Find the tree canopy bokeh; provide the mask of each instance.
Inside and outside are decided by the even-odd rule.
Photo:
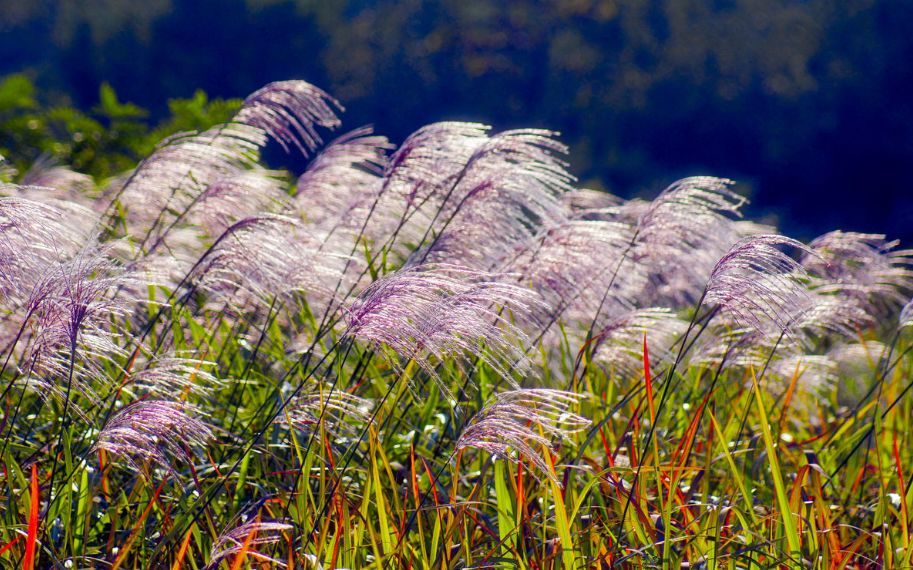
[[[572,148],[573,168],[585,184],[628,196],[655,191],[678,176],[700,173],[729,176],[751,187],[755,214],[773,214],[785,230],[805,238],[831,228],[881,232],[913,242],[913,189],[905,172],[913,162],[913,4],[903,0],[795,1],[763,0],[561,0],[546,2],[257,0],[35,1],[1,0],[0,74],[20,72],[37,86],[37,93],[0,92],[0,113],[17,97],[34,98],[43,109],[80,109],[57,119],[65,125],[81,121],[110,121],[132,129],[138,123],[166,124],[176,112],[182,124],[220,114],[197,88],[214,98],[235,99],[275,79],[304,78],[327,89],[347,105],[347,124],[371,123],[397,141],[422,124],[443,119],[473,119],[500,127],[539,126],[559,130]]]

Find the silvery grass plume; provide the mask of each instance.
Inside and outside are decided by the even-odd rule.
[[[22,306],[30,296],[35,285],[43,276],[48,268],[75,255],[90,238],[83,227],[72,219],[68,212],[56,207],[17,197],[2,197],[0,201],[0,304],[10,311]],[[0,191],[18,194],[23,188],[13,185],[3,185]]]
[[[735,245],[717,262],[706,285],[705,300],[707,304],[717,306],[731,317],[739,326],[753,328],[764,333],[772,331],[786,331],[794,319],[797,310],[808,306],[809,294],[803,283],[807,278],[805,271],[799,263],[785,254],[780,248],[788,247],[803,251],[809,251],[806,246],[795,240],[777,235],[761,235],[743,239]]]
[[[284,416],[280,416],[276,421],[309,433],[318,432],[322,426],[330,436],[335,439],[357,435],[357,428],[370,422],[372,405],[370,401],[337,389],[332,391],[328,386],[320,385],[297,397],[290,403]]]
[[[359,250],[374,252],[384,246],[389,238],[396,233],[407,243],[416,243],[421,237],[418,224],[403,224],[404,202],[391,192],[383,192],[383,172],[387,162],[387,152],[392,147],[385,137],[372,135],[371,128],[362,128],[342,136],[330,143],[316,155],[298,181],[293,207],[306,226],[322,236],[321,251],[341,253],[347,255]],[[348,258],[342,290],[347,291],[366,273],[367,260],[363,254]]]
[[[874,319],[852,300],[818,294],[812,291],[805,300],[797,299],[796,304],[790,311],[789,320],[785,330],[772,327],[767,330],[745,327],[730,316],[722,315],[711,328],[710,334],[702,335],[711,339],[716,336],[718,342],[716,346],[709,342],[698,341],[697,351],[700,355],[699,362],[718,364],[723,355],[729,352],[728,361],[731,366],[746,369],[750,366],[759,371],[771,358],[773,363],[790,358],[799,358],[825,347],[857,338],[862,331],[874,324]]]
[[[154,296],[149,301],[155,303],[160,293],[165,299],[174,291],[204,252],[206,246],[199,231],[190,227],[176,227],[168,233],[166,247],[159,248],[149,254],[137,256],[137,245],[127,240],[119,240],[112,245],[112,257],[118,260],[133,277],[131,282],[122,287],[121,294],[133,298],[149,298],[151,290]]]
[[[412,259],[422,262],[448,262],[488,270],[504,262],[505,257],[534,236],[542,226],[551,226],[567,219],[569,212],[558,199],[561,194],[570,190],[574,177],[567,172],[565,162],[558,157],[567,153],[567,148],[553,138],[557,134],[546,130],[524,129],[501,132],[491,137],[473,153],[449,197],[445,197],[435,228],[436,234],[429,248],[416,252]]]
[[[201,133],[180,133],[162,141],[151,155],[140,163],[122,188],[119,201],[126,206],[131,233],[140,237],[147,233],[164,231],[175,217],[182,215],[213,181],[237,175],[255,166],[260,148],[267,140],[260,129],[242,124],[228,124],[213,127]]]
[[[819,396],[824,390],[833,386],[839,380],[837,364],[827,355],[816,355],[796,354],[773,360],[770,366],[770,373],[772,377],[778,379],[784,389],[790,384],[796,376],[796,392],[806,399],[806,403],[811,403],[809,399]]]
[[[282,540],[284,532],[294,530],[293,525],[275,520],[263,520],[258,513],[249,520],[244,521],[244,515],[232,522],[230,527],[226,529],[219,535],[212,548],[209,561],[204,570],[216,570],[225,559],[242,553],[261,564],[267,565],[271,567],[286,568],[286,564],[278,559],[261,552],[263,546],[275,544]]]
[[[60,212],[69,227],[71,234],[82,236],[80,245],[86,241],[101,229],[97,212],[92,208],[96,203],[84,196],[79,197],[70,196],[59,190],[52,188],[36,186],[14,185],[8,185],[3,189],[12,197],[17,197],[40,203],[54,208]]]
[[[135,308],[133,302],[124,296],[115,294],[122,284],[131,278],[109,258],[107,246],[95,243],[87,246],[73,258],[50,269],[34,287],[27,304],[29,318],[33,319],[33,332],[26,361],[28,366],[26,373],[30,385],[37,388],[42,397],[64,397],[71,387],[92,402],[96,401],[93,383],[105,377],[103,363],[123,357],[123,350],[116,342],[118,332],[115,323],[121,321],[127,312]]]
[[[811,348],[825,341],[831,341],[858,337],[861,332],[875,324],[874,316],[867,311],[857,299],[843,297],[838,295],[822,294],[814,290],[809,295],[807,306],[798,308],[789,326],[793,339],[799,341],[806,348]]]
[[[337,218],[352,215],[353,210],[366,210],[351,223],[360,226],[367,211],[378,194],[383,173],[387,163],[387,153],[392,147],[386,137],[375,135],[370,127],[363,127],[343,135],[327,144],[313,159],[298,179],[295,194],[296,206],[306,221],[315,224],[337,223],[346,221]]]
[[[323,142],[316,128],[336,129],[341,123],[336,113],[344,110],[341,104],[320,88],[301,80],[287,80],[270,83],[247,97],[234,119],[237,122],[257,127],[279,143],[287,153],[293,146],[306,156],[317,149]]]
[[[747,200],[730,189],[731,181],[712,177],[693,177],[678,181],[666,189],[644,209],[635,203],[635,212],[642,210],[637,222],[636,239],[630,257],[637,263],[643,265],[649,274],[652,287],[644,292],[643,304],[662,304],[671,303],[678,306],[692,302],[697,298],[720,256],[743,236],[739,226],[734,225],[733,219],[741,216],[740,210]]]
[[[19,182],[22,186],[41,187],[56,190],[58,198],[84,203],[89,201],[87,194],[96,188],[94,181],[90,175],[76,172],[65,166],[59,164],[55,158],[46,155],[35,161]]]
[[[272,215],[264,215],[243,220],[233,225],[223,239],[214,247],[199,271],[198,286],[218,300],[234,307],[244,307],[249,301],[269,305],[277,298],[288,300],[296,295],[303,295],[315,308],[322,308],[333,300],[335,284],[345,260],[341,255],[320,251],[322,240],[310,233],[306,227],[290,218]]]
[[[827,356],[840,367],[840,376],[846,378],[859,377],[866,380],[871,380],[871,371],[877,367],[888,350],[884,344],[877,341],[868,340],[864,342],[856,342],[837,345],[827,352]]]
[[[516,282],[532,288],[543,302],[536,310],[528,327],[541,332],[559,319],[572,330],[588,327],[598,309],[602,315],[612,316],[632,310],[636,293],[644,286],[644,276],[634,264],[618,265],[632,240],[632,228],[626,224],[600,220],[576,220],[563,222],[547,228],[523,246],[501,270],[518,276]]]
[[[729,369],[735,368],[744,371],[750,367],[761,368],[777,342],[781,340],[778,335],[771,335],[753,328],[742,327],[726,313],[719,315],[710,322],[702,334],[694,340],[694,345],[688,353],[688,365],[692,367],[700,367],[717,368],[724,364]]]
[[[641,376],[644,372],[644,343],[646,338],[651,364],[654,368],[662,365],[672,357],[671,350],[674,344],[684,333],[687,327],[687,323],[678,318],[669,308],[647,308],[629,312],[613,319],[596,334],[593,351],[595,360],[615,375],[626,378]]]
[[[137,396],[150,394],[156,397],[188,395],[205,396],[223,383],[211,372],[215,367],[215,363],[184,355],[156,356],[136,371],[129,372],[125,392]]]
[[[379,247],[383,245],[394,260],[403,261],[426,238],[430,227],[443,216],[443,207],[460,181],[474,152],[488,140],[487,131],[489,127],[477,123],[439,122],[423,127],[408,137],[389,158],[383,172],[383,179],[374,208],[384,214],[371,225],[370,235]]]
[[[529,290],[507,283],[503,276],[445,264],[429,264],[400,270],[376,281],[355,300],[346,312],[346,334],[377,347],[388,346],[404,359],[412,359],[436,379],[435,365],[448,358],[466,362],[469,358],[478,358],[490,365],[507,380],[511,371],[503,363],[511,363],[522,370],[527,360],[517,345],[522,343],[523,335],[508,319],[517,314],[521,319],[537,301]]]
[[[868,234],[838,231],[833,231],[816,238],[809,245],[814,254],[806,254],[801,261],[807,270],[823,280],[822,290],[835,291],[838,296],[858,301],[867,311],[877,314],[890,314],[906,301],[913,288],[913,251],[896,249],[899,242],[886,240],[884,235]]]
[[[589,420],[571,412],[571,407],[577,405],[585,397],[577,393],[545,389],[519,389],[498,394],[491,403],[473,417],[458,439],[455,447],[457,451],[470,447],[485,451],[499,458],[517,462],[521,457],[534,465],[539,474],[557,481],[555,470],[551,468],[544,454],[549,453],[555,440],[569,440],[571,435],[584,429],[590,424]]]
[[[698,341],[692,361],[697,363],[718,365],[725,354],[730,367],[761,369],[772,355],[777,359],[789,357],[796,358],[834,344],[857,338],[862,331],[874,324],[874,319],[853,300],[811,290],[804,298],[798,297],[788,311],[785,329],[774,326],[761,330],[730,314],[719,315]],[[762,283],[769,284],[769,279],[762,277]]]
[[[561,202],[570,210],[572,218],[586,220],[613,219],[615,215],[615,210],[624,203],[622,199],[607,192],[588,189],[575,189],[560,195]]]
[[[842,380],[837,386],[837,394],[838,402],[842,405],[854,406],[860,402],[863,395],[873,387],[873,383],[878,381],[878,371],[888,352],[888,347],[877,341],[867,340],[863,342],[848,343],[835,346],[826,353],[827,357],[836,364],[839,376]]]
[[[384,172],[384,187],[404,200],[408,209],[419,206],[430,200],[433,209],[439,206],[444,194],[456,183],[475,151],[488,140],[487,132],[490,127],[476,123],[440,122],[424,126],[407,138],[390,157]]]
[[[913,326],[913,300],[910,300],[903,308],[900,313],[898,321],[898,328],[901,329],[908,327]]]
[[[288,195],[285,191],[286,182],[281,173],[257,168],[215,180],[205,189],[191,209],[187,221],[189,226],[199,226],[210,238],[216,238],[233,224],[245,218],[264,213],[279,213],[289,209]]]
[[[162,400],[140,400],[127,405],[113,415],[100,431],[95,447],[122,458],[139,473],[147,462],[173,473],[178,460],[192,462],[194,449],[204,448],[213,437],[212,431],[206,423],[191,416],[193,409],[188,404]]]

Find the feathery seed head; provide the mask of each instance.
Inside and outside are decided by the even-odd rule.
[[[908,327],[913,326],[913,300],[910,300],[903,308],[900,313],[898,321],[899,321],[899,328],[902,329]]]
[[[219,535],[212,548],[206,570],[215,570],[226,558],[239,554],[243,551],[249,557],[272,567],[285,568],[286,564],[280,560],[269,556],[260,551],[261,547],[274,544],[280,541],[284,532],[294,529],[294,525],[275,520],[264,520],[257,514],[248,520],[244,520],[243,515]]]
[[[498,275],[446,264],[428,264],[400,270],[377,281],[364,291],[348,310],[346,316],[347,334],[377,346],[387,345],[405,359],[413,358],[428,371],[433,373],[433,362],[448,357],[476,356],[489,363],[506,377],[508,371],[499,362],[512,361],[521,366],[526,361],[515,345],[515,340],[523,336],[506,318],[511,314],[524,315],[536,301],[530,291],[504,282]]]
[[[718,258],[742,236],[733,220],[741,215],[740,210],[747,200],[730,190],[731,181],[712,177],[693,177],[678,181],[665,190],[645,208],[635,203],[633,212],[642,211],[637,222],[636,238],[631,256],[633,260],[647,269],[653,288],[644,292],[647,297],[643,302],[652,304],[670,302],[680,306],[692,301],[698,296]]]
[[[621,376],[638,376],[643,374],[643,345],[645,334],[649,349],[651,364],[657,367],[671,356],[670,350],[674,343],[684,334],[688,324],[678,318],[671,310],[664,308],[648,308],[629,312],[613,319],[595,336],[594,358]]]
[[[309,83],[301,80],[287,80],[270,83],[248,96],[235,118],[237,122],[257,127],[279,143],[287,153],[293,145],[305,156],[316,150],[323,142],[316,128],[335,129],[342,123],[335,112],[344,110],[341,104],[324,91]]]
[[[913,288],[913,251],[895,250],[899,242],[886,240],[884,235],[837,231],[833,231],[820,236],[809,244],[814,255],[806,254],[801,261],[807,270],[822,279],[821,290],[834,292],[842,298],[853,298],[869,311],[877,314],[890,314],[906,301]]]
[[[214,436],[208,424],[192,417],[188,412],[192,410],[189,405],[177,402],[158,400],[140,400],[124,407],[111,417],[101,431],[95,446],[125,459],[136,470],[147,461],[172,472],[176,459],[192,460],[191,449],[205,447]]]
[[[570,412],[570,408],[579,403],[583,396],[569,392],[545,389],[520,389],[501,393],[495,396],[494,401],[473,417],[456,442],[456,450],[472,447],[486,451],[499,458],[517,461],[517,455],[532,463],[540,475],[557,480],[555,473],[543,456],[552,446],[554,440],[569,439],[571,435],[584,429],[590,424],[589,420]]]
[[[357,435],[357,426],[371,422],[371,402],[338,389],[330,391],[327,387],[322,386],[296,398],[288,407],[287,417],[280,417],[277,421],[288,424],[308,432],[318,430],[321,423],[334,438]]]
[[[215,377],[211,371],[215,363],[178,355],[155,357],[146,366],[130,375],[127,389],[140,393],[174,397],[180,394],[192,393],[200,395],[206,395],[212,387],[220,385],[221,381]]]
[[[198,273],[200,287],[217,298],[239,307],[249,300],[269,304],[276,298],[300,293],[305,294],[310,302],[322,307],[331,300],[333,293],[332,285],[340,273],[345,260],[341,256],[320,251],[321,240],[301,224],[290,218],[272,215],[262,215],[237,222],[225,232]]]
[[[179,133],[161,142],[153,153],[140,163],[126,183],[120,202],[127,206],[132,231],[139,236],[151,230],[165,210],[173,212],[186,212],[207,187],[217,180],[235,176],[255,166],[259,148],[266,142],[261,129],[236,123],[216,126],[200,133]]]
[[[475,123],[449,122],[440,122],[424,126],[408,137],[391,156],[384,172],[384,187],[391,189],[410,205],[423,202],[442,192],[444,185],[448,182],[453,183],[478,148],[488,140],[487,132],[490,127]]]
[[[288,198],[284,190],[284,182],[281,177],[281,173],[256,168],[214,180],[203,192],[190,210],[187,221],[192,226],[199,226],[211,237],[217,237],[234,223],[242,219],[259,214],[286,210],[288,206]]]
[[[712,272],[706,287],[706,302],[717,305],[726,312],[741,326],[748,326],[767,333],[772,327],[779,331],[786,331],[795,318],[797,309],[808,306],[809,294],[802,282],[808,277],[801,265],[779,249],[784,246],[804,251],[809,251],[806,246],[795,240],[777,235],[761,235],[743,239],[731,248],[717,263]]]

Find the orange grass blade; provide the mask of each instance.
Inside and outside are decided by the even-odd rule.
[[[192,537],[192,533],[195,525],[191,525],[186,534],[182,542],[174,562],[172,566],[172,570],[180,570],[183,565],[183,561],[189,548],[190,541]]]
[[[415,507],[416,509],[420,509],[420,492],[416,468],[416,458],[414,444],[411,448],[410,455],[411,489],[413,494]]]
[[[688,460],[692,450],[703,411],[708,403],[713,392],[708,392],[693,415],[688,427],[673,454],[673,462],[677,462],[679,469],[683,468]]]
[[[797,362],[789,385],[784,397],[779,420],[779,426],[781,431],[783,431],[787,417],[787,414],[799,380],[802,374],[802,370],[800,368],[802,362]]]
[[[246,558],[252,542],[255,536],[258,531],[255,525],[249,534],[247,535],[239,553],[235,557],[231,570],[240,570]]]

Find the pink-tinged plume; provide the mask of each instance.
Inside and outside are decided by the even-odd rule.
[[[809,294],[802,282],[808,278],[801,265],[782,251],[782,246],[807,251],[807,247],[795,240],[777,235],[761,235],[743,239],[729,250],[716,264],[707,283],[705,301],[710,305],[716,305],[741,326],[750,327],[762,332],[786,331],[793,322],[797,311],[809,305]]]
[[[645,290],[642,302],[646,304],[672,303],[677,306],[692,302],[698,297],[717,260],[735,243],[744,236],[734,222],[746,200],[729,189],[732,181],[711,177],[693,177],[678,181],[666,189],[644,209],[635,203],[632,207],[641,212],[637,221],[636,240],[630,256],[638,264],[644,267],[650,277],[651,289]]]
[[[139,165],[124,185],[120,201],[127,209],[132,233],[138,238],[155,229],[160,232],[166,228],[171,220],[187,211],[209,185],[218,180],[237,175],[255,166],[259,149],[265,142],[264,134],[259,129],[242,124],[230,124],[213,127],[201,133],[180,133],[161,142],[154,152]]]
[[[188,412],[192,410],[187,404],[161,400],[141,400],[125,406],[111,417],[100,432],[95,447],[124,458],[137,472],[147,462],[173,472],[177,460],[192,461],[194,448],[204,448],[214,435],[207,424],[193,417]]]
[[[287,80],[270,83],[248,96],[235,117],[235,121],[261,129],[280,144],[287,153],[292,145],[306,156],[317,149],[323,142],[316,128],[334,129],[342,123],[335,112],[344,110],[342,105],[324,91],[302,80]]]
[[[534,314],[533,329],[540,330],[559,320],[569,326],[571,330],[588,328],[598,309],[602,315],[616,315],[633,309],[633,298],[644,286],[644,276],[633,263],[620,264],[632,240],[632,228],[626,224],[600,220],[575,220],[557,224],[547,228],[523,246],[502,269],[517,276],[515,283],[533,288],[543,303]]]
[[[187,221],[190,226],[199,226],[210,238],[216,238],[235,222],[258,214],[283,212],[289,208],[289,201],[285,190],[286,182],[282,177],[281,173],[255,168],[214,180],[203,192],[190,210]]]
[[[561,194],[570,190],[574,178],[566,170],[566,165],[559,157],[567,152],[566,147],[554,139],[555,133],[542,130],[524,129],[503,132],[492,136],[473,153],[442,205],[434,224],[435,237],[413,256],[414,260],[460,264],[488,271],[500,264],[520,245],[531,239],[543,226],[548,227],[566,220],[570,211],[558,200]]]
[[[400,196],[410,208],[419,207],[430,200],[434,206],[439,205],[447,191],[455,185],[473,155],[488,139],[486,133],[489,127],[477,123],[439,122],[423,127],[408,137],[391,156],[384,172],[384,188]]]
[[[523,336],[510,322],[511,315],[517,314],[521,318],[536,301],[530,291],[505,282],[501,276],[450,265],[439,264],[407,268],[380,279],[363,292],[346,312],[347,334],[378,347],[388,346],[405,359],[413,359],[433,376],[435,364],[447,358],[480,358],[491,365],[506,378],[509,374],[509,362],[521,367],[526,360],[518,347]]]
[[[303,294],[313,304],[322,307],[332,300],[335,284],[345,260],[339,256],[319,251],[322,240],[293,219],[277,216],[258,216],[237,222],[227,231],[200,268],[198,281],[199,287],[219,299],[237,307],[243,306],[247,301],[255,301],[269,305],[275,298]]]
[[[906,301],[913,290],[913,251],[897,250],[898,241],[887,241],[884,235],[864,234],[851,232],[833,231],[816,238],[809,245],[814,254],[805,255],[801,261],[808,271],[822,280],[820,289],[834,292],[840,297],[857,301],[868,311],[875,314],[890,314]]]
[[[595,335],[594,359],[613,373],[626,379],[643,375],[644,369],[644,356],[643,343],[646,335],[651,364],[655,368],[661,366],[670,359],[673,345],[684,335],[687,324],[676,316],[671,310],[663,308],[648,308],[629,312],[613,319]]]
[[[494,401],[474,416],[457,441],[455,448],[459,450],[470,447],[483,450],[499,458],[517,462],[518,456],[533,464],[539,475],[557,480],[555,470],[550,467],[544,455],[550,453],[555,440],[569,439],[571,435],[584,429],[590,424],[589,420],[571,412],[571,408],[579,403],[583,396],[575,393],[544,389],[520,389],[496,395]]]
[[[333,437],[337,438],[357,435],[358,429],[371,421],[371,402],[364,399],[340,390],[331,390],[322,384],[294,399],[288,407],[287,414],[277,420],[307,432],[320,431],[321,426]]]
[[[258,513],[246,522],[242,520],[236,521],[219,535],[211,550],[209,562],[204,570],[215,570],[227,558],[243,553],[253,561],[274,568],[286,568],[287,566],[282,560],[270,556],[262,552],[264,546],[273,545],[282,540],[284,532],[292,530],[293,525],[273,520],[263,520]]]

